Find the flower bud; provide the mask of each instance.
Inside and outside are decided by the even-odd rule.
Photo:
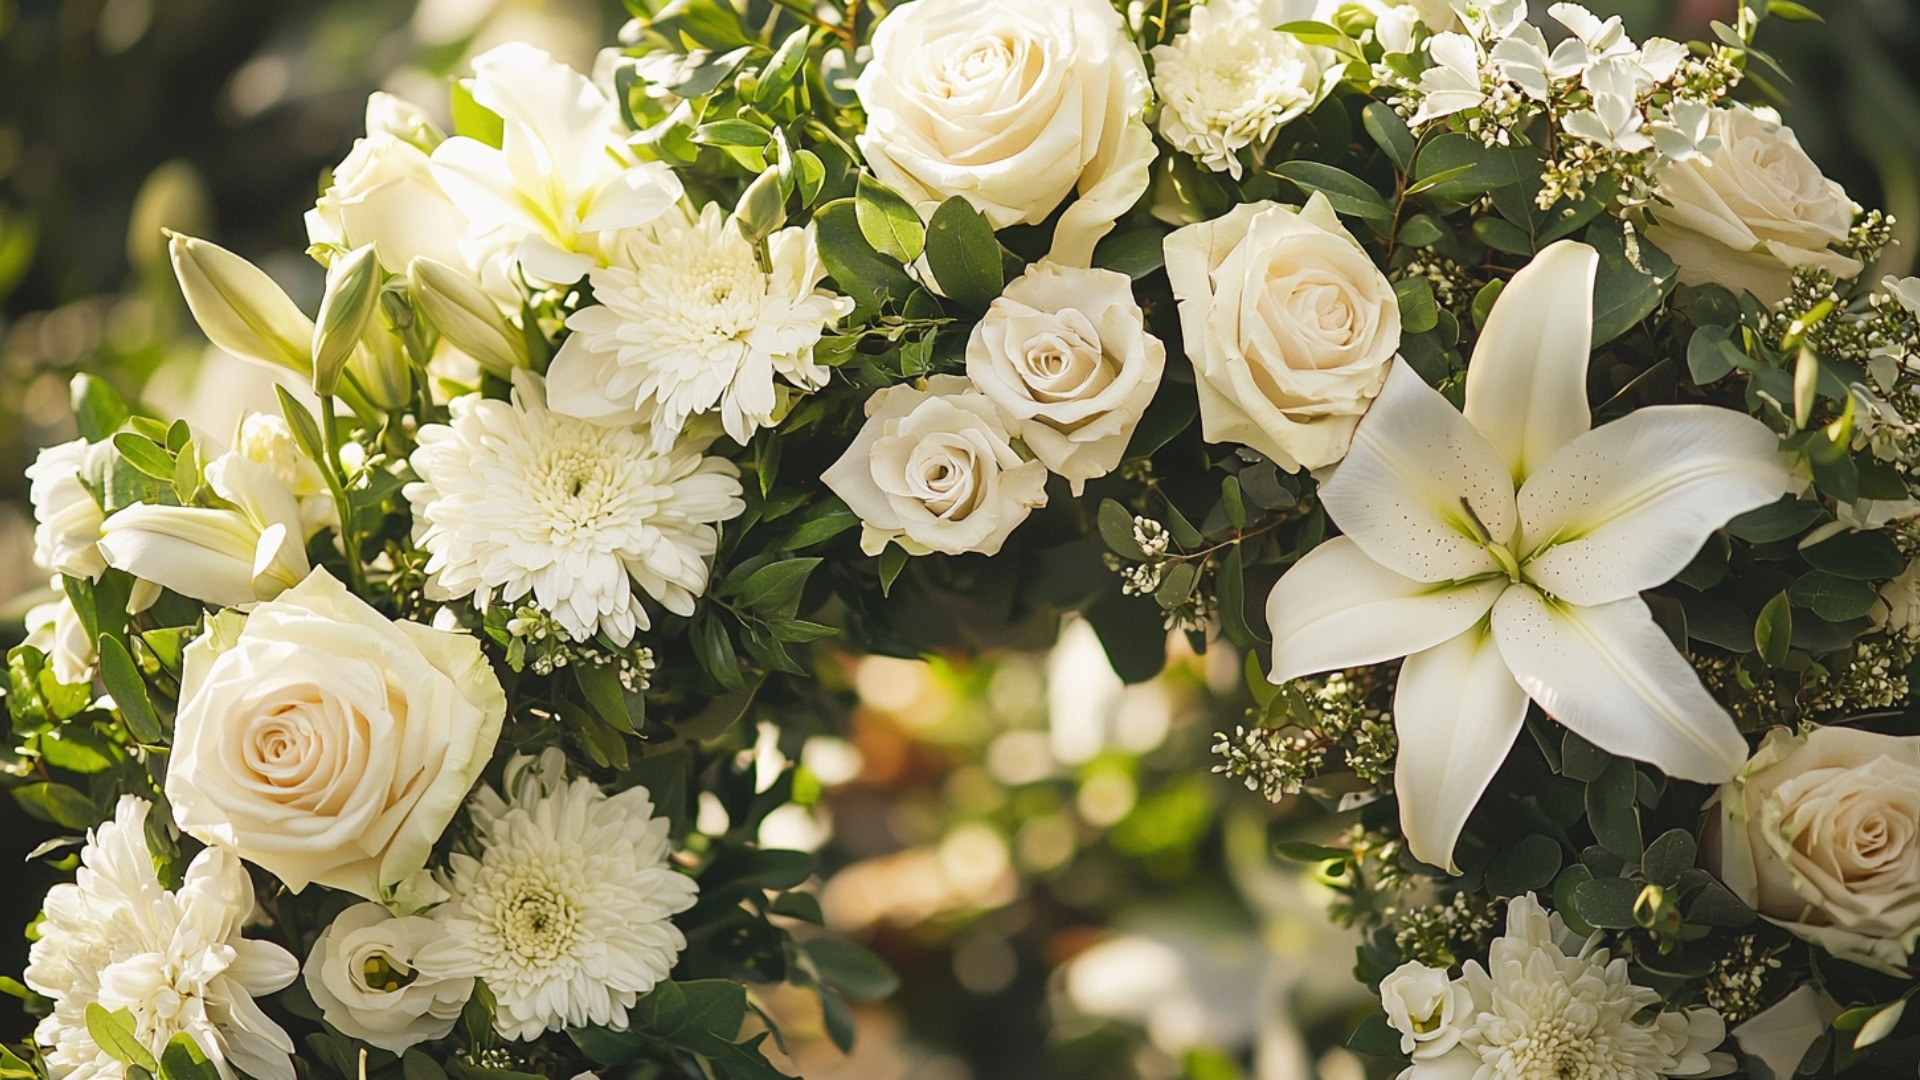
[[[733,220],[743,236],[751,243],[758,243],[782,227],[787,219],[784,195],[781,188],[778,170],[770,169],[762,173],[743,193],[736,207]]]
[[[401,339],[375,319],[370,319],[360,341],[347,360],[346,369],[369,403],[381,410],[390,412],[403,408],[410,399],[412,371]]]
[[[508,323],[492,300],[467,275],[443,263],[424,257],[415,257],[408,266],[408,279],[417,311],[436,327],[447,341],[476,360],[485,369],[505,379],[515,369],[530,366],[526,343],[519,331]]]
[[[385,92],[375,92],[368,97],[365,121],[368,136],[386,134],[411,144],[425,153],[430,153],[446,137],[426,111],[406,100]]]
[[[189,308],[209,341],[232,355],[289,368],[305,375],[312,371],[313,324],[269,276],[242,257],[209,242],[175,233],[169,235],[169,252],[176,275]]]
[[[327,273],[326,288],[313,335],[313,388],[321,396],[332,396],[342,371],[366,330],[377,301],[379,268],[370,243],[334,260]]]

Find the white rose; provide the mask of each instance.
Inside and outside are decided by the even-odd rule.
[[[1472,1025],[1473,1005],[1471,991],[1449,979],[1448,971],[1409,961],[1385,977],[1380,984],[1380,995],[1389,1025],[1401,1034],[1401,1051],[1421,1060],[1436,1058],[1447,1053],[1458,1043],[1463,1029]]]
[[[1244,203],[1222,218],[1177,229],[1165,241],[1166,269],[1179,306],[1186,351],[1194,365],[1204,437],[1211,442],[1240,442],[1271,457],[1285,469],[1320,468],[1344,457],[1357,422],[1380,390],[1400,341],[1401,327],[1396,293],[1365,251],[1340,224],[1324,196],[1315,193],[1299,211],[1271,202]]]
[[[395,917],[377,903],[362,903],[344,910],[317,937],[303,969],[304,983],[329,1024],[344,1034],[398,1055],[417,1043],[444,1037],[452,1030],[472,992],[474,980],[471,976],[438,977],[432,953],[451,939],[439,923],[424,917]]]
[[[1079,193],[1055,226],[1052,261],[1088,266],[1096,243],[1145,191],[1155,149],[1143,115],[1151,92],[1143,59],[1108,0],[1054,0],[1043,5],[1015,0],[916,0],[895,7],[872,36],[872,57],[854,86],[869,119],[857,143],[878,178],[928,213],[947,197],[962,196],[997,228],[1044,222],[1070,193]]]
[[[1676,262],[1682,284],[1716,283],[1737,292],[1745,290],[1771,305],[1788,296],[1793,268],[1822,268],[1845,280],[1862,272],[1860,261],[1830,250],[1828,245],[1847,238],[1855,209],[1840,184],[1827,179],[1774,113],[1737,105],[1713,112],[1706,132],[1719,145],[1691,160],[1673,163],[1659,172],[1648,238]]]
[[[34,560],[43,570],[96,581],[108,567],[97,547],[105,513],[80,480],[83,473],[99,476],[104,456],[111,453],[110,443],[90,444],[81,438],[41,450],[24,474],[30,482],[29,495],[36,522]]]
[[[1899,975],[1920,936],[1920,739],[1889,736],[1845,727],[1824,727],[1798,737],[1782,727],[1772,730],[1737,778],[1719,790],[1718,843],[1708,845],[1720,877],[1736,895],[1774,923],[1840,957]]]
[[[1045,505],[1046,468],[1040,461],[1023,461],[1009,444],[1009,436],[990,399],[972,389],[964,377],[935,376],[924,391],[904,384],[877,391],[866,403],[868,419],[845,454],[821,478],[862,519],[862,548],[869,554],[878,554],[889,541],[898,541],[909,553],[997,553],[1008,535],[1034,507]]]
[[[312,881],[373,899],[419,870],[485,764],[498,737],[506,706],[504,693],[474,638],[385,618],[321,570],[296,587],[255,609],[235,635],[226,616],[187,649],[166,792],[180,827],[205,842],[225,844],[277,876],[295,893]]]
[[[1240,3],[1217,0],[1192,9],[1188,31],[1150,51],[1154,64],[1153,85],[1160,101],[1158,129],[1173,147],[1197,158],[1212,171],[1225,171],[1238,181],[1244,169],[1238,153],[1249,146],[1262,154],[1279,128],[1317,105],[1335,83],[1325,78],[1336,58],[1329,50],[1308,46],[1291,34],[1277,32],[1259,9]]]
[[[412,258],[422,256],[457,266],[465,265],[459,247],[469,228],[466,218],[447,195],[432,172],[430,154],[440,135],[430,120],[415,107],[387,94],[374,94],[367,103],[367,136],[357,141],[332,173],[332,183],[305,217],[310,242],[347,250],[372,243],[381,266],[390,274],[405,274]]]
[[[1127,275],[1106,270],[1069,268],[1041,261],[1007,286],[972,332],[967,351],[967,373],[974,386],[995,403],[1013,436],[1023,439],[1042,464],[1069,480],[1076,497],[1087,480],[1105,475],[1118,465],[1134,429],[1159,386],[1165,363],[1165,345],[1147,333]]]

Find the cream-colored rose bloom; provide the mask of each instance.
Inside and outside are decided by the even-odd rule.
[[[1845,727],[1824,727],[1800,737],[1781,727],[1771,731],[1740,775],[1719,790],[1718,844],[1708,844],[1718,875],[1736,895],[1774,923],[1840,957],[1899,975],[1920,936],[1920,739],[1889,736]]]
[[[281,879],[294,892],[313,881],[372,899],[420,869],[491,754],[505,713],[505,696],[475,638],[387,619],[320,570],[245,617],[222,615],[187,650],[166,791],[179,827],[207,843],[224,844]]]
[[[1242,204],[1223,217],[1178,229],[1165,239],[1166,270],[1179,305],[1185,347],[1196,374],[1203,434],[1209,442],[1240,442],[1271,457],[1285,469],[1319,468],[1344,457],[1355,426],[1383,385],[1402,335],[1398,304],[1391,285],[1357,241],[1342,227],[1325,197],[1315,193],[1300,210],[1270,202]]]
[[[445,930],[434,920],[420,916],[396,917],[377,903],[362,903],[344,910],[318,935],[303,969],[304,983],[329,1024],[345,1034],[398,1055],[417,1043],[443,1037],[451,1031],[474,987],[473,977],[440,975],[436,957],[453,943]]]
[[[34,463],[25,469],[34,516],[34,561],[42,570],[96,581],[108,566],[97,547],[105,513],[81,481],[84,474],[99,476],[106,456],[112,453],[110,443],[88,444],[83,438],[41,449]]]
[[[924,390],[903,384],[878,391],[866,402],[867,421],[845,454],[821,478],[863,520],[862,549],[871,556],[894,540],[911,553],[995,553],[1032,508],[1045,505],[1046,468],[1040,461],[1023,461],[1009,443],[1008,434],[992,402],[959,376],[934,376]]]
[[[430,154],[440,135],[432,122],[411,105],[384,94],[375,94],[368,101],[366,137],[359,139],[333,172],[331,184],[305,217],[310,242],[347,250],[372,243],[381,266],[391,274],[405,274],[413,257],[425,257],[454,266],[465,266],[460,245],[468,230],[468,221],[441,187],[432,170]]]
[[[1386,976],[1379,987],[1388,1024],[1401,1034],[1400,1050],[1421,1060],[1438,1057],[1453,1049],[1465,1028],[1472,1024],[1472,995],[1465,987],[1454,983],[1446,970],[1409,961]]]
[[[1079,193],[1055,226],[1052,261],[1088,266],[1095,244],[1146,190],[1155,149],[1144,116],[1151,91],[1143,59],[1108,0],[916,0],[896,6],[873,34],[872,57],[854,87],[869,119],[858,145],[878,179],[918,205],[924,217],[948,197],[962,196],[997,228],[1043,222],[1071,193]]]
[[[1675,261],[1682,284],[1719,284],[1737,292],[1745,289],[1769,304],[1787,297],[1795,267],[1824,269],[1843,279],[1860,274],[1862,263],[1828,248],[1849,233],[1855,209],[1840,184],[1827,179],[1773,112],[1739,105],[1713,111],[1707,135],[1718,140],[1718,147],[1691,160],[1672,164],[1659,172],[1647,237]]]
[[[1143,413],[1159,386],[1165,363],[1165,345],[1145,331],[1143,313],[1135,301],[1128,275],[1106,270],[1070,268],[1041,261],[1007,286],[972,332],[967,351],[967,373],[974,386],[995,403],[1013,436],[1023,439],[1037,458],[1054,472],[1068,479],[1076,496],[1087,480],[1103,476],[1116,467]]]

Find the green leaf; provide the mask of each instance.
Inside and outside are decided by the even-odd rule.
[[[1782,667],[1786,662],[1791,646],[1793,624],[1789,594],[1783,591],[1765,605],[1755,623],[1754,638],[1757,651],[1765,662],[1774,667]]]
[[[70,386],[72,408],[80,434],[89,442],[98,442],[107,438],[116,431],[128,420],[130,413],[123,400],[111,384],[100,378],[85,373],[74,376]]]
[[[912,205],[894,191],[863,173],[858,178],[855,204],[857,221],[864,236],[874,249],[904,264],[914,262],[925,249],[926,229]]]
[[[1427,193],[1445,199],[1464,201],[1538,175],[1538,158],[1519,148],[1488,148],[1478,138],[1451,132],[1434,139],[1421,151],[1415,163],[1415,183],[1406,190],[1409,195]]]
[[[701,125],[692,132],[692,140],[702,145],[718,147],[740,147],[762,150],[772,142],[772,132],[759,124],[739,119],[727,119]]]
[[[0,1080],[40,1080],[38,1071],[29,1063],[21,1059],[4,1046],[0,1046]]]
[[[791,616],[810,573],[822,560],[818,558],[799,558],[773,563],[756,570],[742,585],[738,601],[741,606],[762,613],[776,613]]]
[[[808,852],[781,849],[735,848],[718,855],[701,876],[702,893],[709,891],[715,886],[739,882],[767,889],[784,890],[793,888],[805,882],[814,872],[818,861]]]
[[[1430,281],[1423,275],[1394,281],[1393,286],[1398,302],[1403,334],[1421,334],[1432,330],[1438,325],[1438,312]]]
[[[1376,101],[1369,103],[1362,111],[1362,124],[1369,135],[1401,172],[1407,171],[1412,163],[1416,147],[1416,140],[1405,122],[1392,107],[1384,102]]]
[[[1505,281],[1497,279],[1488,283],[1477,292],[1471,306],[1471,314],[1476,330],[1482,330],[1494,304],[1505,287]]]
[[[162,1080],[220,1080],[220,1072],[209,1060],[193,1037],[184,1031],[174,1035],[163,1050],[159,1064],[159,1073]]]
[[[1648,844],[1641,863],[1643,877],[1656,883],[1670,887],[1678,884],[1682,874],[1694,866],[1697,855],[1696,841],[1688,831],[1676,828],[1665,832]]]
[[[960,196],[955,196],[942,203],[932,216],[926,240],[928,263],[943,292],[950,298],[975,311],[984,312],[1001,291],[1004,279],[999,246],[990,223]]]
[[[142,744],[155,744],[162,738],[163,730],[150,702],[144,680],[126,646],[116,638],[103,634],[97,641],[101,677],[131,732]]]
[[[1824,18],[1816,12],[1792,0],[1768,0],[1765,10],[1771,15],[1777,16],[1788,21],[1803,22],[1825,22]]]
[[[616,667],[612,664],[575,663],[572,667],[576,682],[589,704],[602,721],[623,734],[636,734],[636,729],[628,704],[628,693],[622,684]]]
[[[1147,556],[1134,537],[1134,515],[1115,499],[1102,499],[1097,512],[1097,524],[1103,540],[1111,551],[1126,558],[1143,562]]]
[[[822,982],[838,990],[854,1001],[869,1001],[887,998],[899,988],[899,978],[879,957],[855,943],[836,937],[819,937],[804,943],[800,948],[818,973]]]
[[[97,1002],[89,1002],[85,1009],[85,1022],[89,1034],[100,1049],[124,1065],[136,1066],[155,1073],[160,1065],[149,1050],[138,1039],[136,1022],[130,1010],[125,1008],[109,1011]]]
[[[1689,370],[1696,384],[1704,386],[1717,381],[1737,369],[1750,368],[1754,363],[1747,355],[1731,342],[1724,327],[1708,325],[1699,327],[1689,341],[1687,356]]]
[[[1842,577],[1823,570],[1814,570],[1795,580],[1789,589],[1788,596],[1795,606],[1810,609],[1821,618],[1833,622],[1843,622],[1866,615],[1879,600],[1878,592],[1871,583]]]
[[[401,1058],[402,1080],[447,1080],[447,1075],[444,1069],[427,1054],[416,1048],[409,1048]]]
[[[1473,223],[1472,232],[1485,245],[1497,251],[1527,257],[1533,254],[1534,246],[1530,235],[1522,228],[1502,218],[1480,218]]]
[[[1583,921],[1596,929],[1627,929],[1639,926],[1632,909],[1643,888],[1640,884],[1630,879],[1618,877],[1603,877],[1584,881],[1575,886],[1572,893],[1573,909]]]
[[[325,444],[319,426],[307,408],[289,393],[285,387],[276,385],[275,390],[284,416],[296,442],[309,459],[317,463],[326,461]]]
[[[1332,166],[1310,161],[1298,160],[1284,163],[1270,170],[1272,174],[1289,181],[1309,195],[1316,193],[1322,194],[1337,213],[1384,225],[1392,221],[1393,211],[1381,195],[1358,177]]]
[[[1571,730],[1567,730],[1563,736],[1561,754],[1561,773],[1571,779],[1585,783],[1596,780],[1603,775],[1614,759],[1608,754]]]
[[[1245,587],[1242,546],[1236,543],[1230,546],[1215,572],[1216,607],[1222,634],[1238,647],[1250,649],[1256,642],[1255,636],[1247,624],[1245,612]]]
[[[825,204],[813,216],[822,262],[840,290],[870,311],[880,308],[889,300],[904,301],[917,287],[898,262],[880,255],[867,240],[858,222],[858,213],[854,199],[841,199]]]
[[[1789,495],[1776,502],[1736,516],[1725,527],[1728,535],[1752,543],[1769,543],[1799,535],[1818,522],[1828,519],[1828,515],[1818,502]]]
[[[689,742],[699,742],[715,738],[726,732],[746,713],[763,681],[757,678],[753,683],[741,689],[714,697],[691,718],[673,723],[674,729]]]
[[[1638,859],[1643,851],[1637,802],[1637,771],[1630,761],[1615,758],[1603,773],[1586,787],[1585,800],[1589,824],[1599,843],[1609,851],[1625,859]]]
[[[1563,859],[1561,845],[1551,837],[1539,834],[1529,834],[1517,843],[1499,852],[1488,866],[1484,878],[1486,889],[1495,896],[1512,897],[1543,889],[1553,882],[1560,871]]]
[[[859,517],[837,498],[830,497],[817,503],[802,516],[799,524],[781,546],[786,550],[798,550],[826,541],[860,524]]]
[[[890,596],[891,588],[904,568],[910,556],[908,552],[897,543],[890,542],[879,555],[879,577],[883,596]]]
[[[17,804],[30,816],[75,830],[86,830],[99,822],[98,808],[87,796],[73,787],[53,782],[39,782],[15,788],[12,793]]]
[[[450,89],[450,107],[455,135],[470,137],[494,149],[500,149],[503,143],[504,121],[498,114],[475,101],[472,95],[470,80],[454,80]]]
[[[1601,256],[1595,286],[1592,346],[1598,348],[1644,320],[1662,301],[1673,286],[1677,271],[1672,260],[1638,233],[1631,225],[1607,215],[1595,221],[1583,235]]]
[[[1803,550],[1802,554],[1812,566],[1841,577],[1865,581],[1883,581],[1899,575],[1905,569],[1905,562],[1893,540],[1884,532],[1873,530],[1840,534]]]
[[[1198,571],[1191,562],[1178,562],[1168,567],[1153,597],[1163,610],[1172,611],[1186,604],[1198,580]]]
[[[1370,1015],[1352,1034],[1346,1044],[1348,1048],[1360,1053],[1375,1057],[1400,1058],[1399,1044],[1400,1036],[1388,1023],[1383,1014]]]
[[[145,475],[170,483],[174,480],[175,464],[173,457],[165,450],[148,439],[132,432],[121,432],[113,437],[114,448],[126,462]]]
[[[746,685],[730,636],[710,606],[703,606],[695,615],[690,626],[689,637],[702,668],[723,687],[729,690],[743,690]]]
[[[1117,229],[1102,239],[1096,247],[1092,262],[1093,267],[1124,273],[1136,281],[1149,275],[1162,268],[1165,264],[1164,243],[1165,233],[1159,228],[1149,226],[1129,229]]]

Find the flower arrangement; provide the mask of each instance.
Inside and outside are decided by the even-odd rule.
[[[1788,0],[1746,7],[1708,43],[1630,40],[1619,22],[1561,2],[1536,26],[1518,0],[1327,4],[1307,19],[1254,0],[737,4],[692,0],[643,10],[588,75],[517,43],[487,51],[451,89],[449,135],[421,108],[382,94],[306,221],[326,292],[310,316],[261,269],[204,239],[169,237],[174,273],[202,332],[229,353],[293,373],[302,389],[223,433],[134,412],[99,378],[73,382],[79,440],[46,450],[30,470],[37,564],[59,591],[7,659],[14,798],[80,837],[41,851],[76,871],[49,894],[18,994],[42,1018],[31,1044],[0,1052],[0,1076],[220,1080],[779,1076],[756,989],[783,982],[815,993],[831,1038],[851,1043],[850,1000],[889,992],[884,964],[823,928],[810,855],[760,846],[759,822],[819,784],[786,763],[845,712],[843,689],[815,677],[837,650],[906,656],[1050,640],[1068,617],[1090,626],[1117,673],[1138,682],[1164,663],[1169,632],[1245,659],[1247,719],[1219,738],[1217,769],[1274,801],[1307,793],[1344,827],[1338,847],[1274,836],[1318,871],[1364,936],[1356,972],[1381,1002],[1349,1043],[1412,1080],[1830,1075],[1920,1058],[1920,1028],[1906,1018],[1920,928],[1920,761],[1908,679],[1919,652],[1920,280],[1870,279],[1892,225],[1824,178],[1771,109],[1746,103],[1760,25],[1814,17]]]

